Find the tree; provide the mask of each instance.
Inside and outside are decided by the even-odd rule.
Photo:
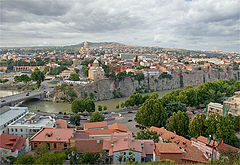
[[[85,102],[83,100],[77,99],[73,101],[71,105],[71,108],[72,112],[76,113],[80,112],[84,112],[85,110]]]
[[[206,119],[206,115],[204,114],[200,114],[198,113],[190,123],[189,125],[189,129],[188,131],[190,136],[193,137],[197,138],[198,136],[202,136],[206,135],[206,129],[205,124],[204,124]]]
[[[81,119],[79,115],[72,115],[70,118],[70,122],[75,125],[78,126],[80,126],[80,121]]]
[[[181,136],[187,136],[188,134],[189,117],[188,116],[185,112],[178,111],[177,114],[175,111],[173,114],[169,119],[168,123],[167,124],[167,129],[170,131],[175,131],[176,133],[177,134]]]
[[[135,121],[140,124],[146,126],[152,126],[161,127],[165,126],[167,118],[167,114],[164,108],[163,107],[162,102],[158,99],[148,99],[138,110],[135,117]]]
[[[92,153],[86,152],[81,154],[79,160],[80,158],[80,163],[83,164],[96,164],[97,160],[98,162],[100,158],[100,154],[98,153]]]
[[[159,137],[156,131],[142,130],[138,132],[137,133],[136,139],[147,140],[152,140],[156,143],[158,143],[159,139]]]
[[[126,71],[121,72],[117,73],[117,79],[120,81],[124,79],[127,75]]]
[[[97,111],[93,113],[92,114],[90,117],[90,122],[99,122],[104,121],[105,117],[103,114]]]
[[[187,110],[186,105],[182,103],[179,101],[173,101],[169,102],[167,105],[166,103],[165,109],[169,116],[171,116],[174,112],[178,112],[179,110],[183,112],[186,112]]]
[[[89,99],[88,98],[85,102],[85,108],[87,112],[94,112],[95,110],[95,104],[93,100]]]
[[[88,76],[88,73],[89,67],[88,67],[84,65],[82,68],[82,71],[83,75]]]
[[[79,81],[80,80],[79,75],[78,73],[73,73],[72,75],[71,73],[69,79],[72,81]]]
[[[81,69],[75,68],[74,69],[75,73],[77,73],[78,74],[80,70]]]
[[[98,107],[98,111],[102,111],[103,108],[100,104]]]
[[[45,153],[40,157],[35,160],[34,164],[38,165],[39,164],[63,164],[63,162],[67,157],[65,153],[64,152],[56,153],[51,152],[47,152]]]
[[[23,154],[25,155],[18,156],[15,162],[13,163],[16,164],[21,164],[19,165],[26,164],[33,164],[35,159],[34,158],[31,154]]]
[[[103,109],[105,112],[107,110],[107,106],[104,106]]]
[[[157,92],[153,92],[150,96],[150,99],[158,99],[159,95]]]
[[[46,143],[41,143],[43,144],[39,145],[35,152],[35,153],[37,157],[41,157],[43,154],[48,152],[49,150],[49,145]]]
[[[135,79],[139,81],[139,82],[143,80],[144,80],[144,74],[142,73],[138,73],[135,75]]]
[[[42,80],[43,82],[45,78],[44,73],[39,70],[35,70],[33,73],[32,71],[31,78],[33,81],[37,81],[37,87],[39,88],[41,84]]]
[[[240,130],[240,115],[238,115],[238,117],[237,115],[233,121],[234,128],[235,132],[239,132]]]

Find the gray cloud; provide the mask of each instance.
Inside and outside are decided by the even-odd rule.
[[[185,48],[190,49],[215,49],[229,51],[239,51],[240,39],[240,12],[238,8],[240,4],[239,0],[194,0],[190,1],[178,0],[145,0],[141,1],[137,0],[64,0],[1,0],[1,22],[0,29],[1,35],[0,46],[23,46],[46,45],[61,45],[78,43],[86,40],[94,42],[105,41],[113,41],[136,45]]]

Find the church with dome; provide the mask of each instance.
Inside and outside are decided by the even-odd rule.
[[[104,70],[100,65],[97,59],[95,59],[95,61],[91,64],[93,65],[89,66],[88,77],[89,79],[94,81],[103,79],[104,77]]]

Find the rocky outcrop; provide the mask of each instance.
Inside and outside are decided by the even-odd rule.
[[[95,100],[100,100],[111,99],[115,97],[128,96],[136,92],[151,92],[164,90],[175,89],[188,86],[196,86],[202,83],[209,82],[217,80],[228,80],[232,78],[239,80],[239,72],[218,72],[214,71],[210,72],[203,72],[199,71],[194,73],[187,73],[172,75],[172,78],[168,78],[148,77],[141,81],[140,82],[131,77],[127,77],[121,81],[117,81],[110,79],[106,79],[97,81],[89,84],[85,86],[74,85],[74,89],[80,98],[87,94],[86,93],[90,96],[94,96]]]

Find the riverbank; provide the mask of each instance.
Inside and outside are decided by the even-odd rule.
[[[67,103],[56,103],[48,101],[33,101],[29,102],[26,102],[21,105],[23,108],[24,106],[29,108],[29,110],[36,111],[52,113],[57,113],[61,112],[62,113],[66,112],[67,113],[71,113],[71,104]],[[121,103],[126,101],[129,98],[127,97],[123,97],[121,98],[117,98],[108,100],[98,101],[95,102],[96,110],[97,110],[99,105],[103,106],[107,106],[107,110],[102,112],[109,112],[113,111],[124,110],[124,108],[119,107],[119,109],[116,108],[116,106],[121,104]],[[159,91],[158,93],[160,97],[164,95],[166,93],[171,91],[173,90],[166,90],[162,91]],[[145,93],[150,95],[153,93]]]

